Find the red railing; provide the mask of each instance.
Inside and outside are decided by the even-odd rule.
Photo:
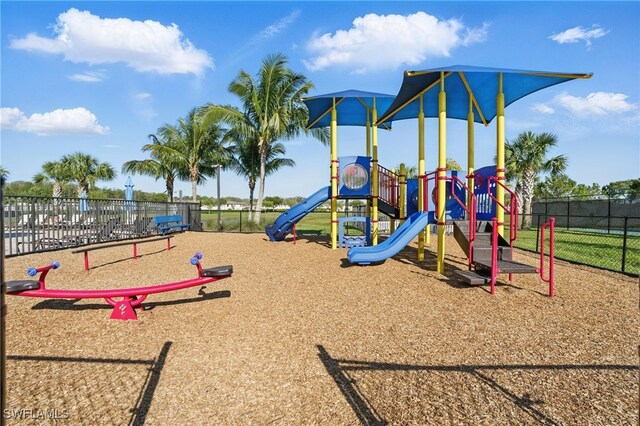
[[[379,165],[378,166],[378,198],[386,203],[398,208],[399,208],[399,175],[391,170]]]
[[[540,277],[543,281],[549,284],[549,297],[553,297],[555,292],[554,283],[554,277],[555,249],[554,235],[555,229],[555,218],[550,218],[549,221],[544,224],[540,227],[540,240],[541,244],[540,251],[540,267],[538,270]],[[545,256],[544,252],[545,246],[545,228],[549,228],[549,273],[547,278],[545,278]]]
[[[456,200],[466,213],[469,221],[469,233],[468,237],[469,241],[468,262],[469,269],[472,269],[473,259],[473,244],[476,238],[477,227],[476,222],[476,207],[477,209],[476,197],[472,190],[460,179],[456,176],[442,176],[437,178],[439,179],[451,182],[450,192],[453,199]],[[464,201],[460,200],[456,193],[456,184],[459,184],[469,195],[471,199],[470,207],[468,207]],[[428,185],[426,182],[424,186],[426,192],[424,199],[428,193]],[[436,191],[436,207],[438,203],[437,194]]]
[[[434,181],[437,179],[437,171],[418,176],[418,178],[423,180],[423,211],[427,212],[429,210],[428,206],[428,202],[430,197],[429,184],[430,179]],[[435,202],[437,206],[437,190],[436,192],[436,197]]]
[[[495,293],[495,286],[499,270],[498,269],[498,232],[497,219],[494,217],[492,220],[492,237],[491,267],[491,271],[490,294],[493,296]]]
[[[509,214],[510,220],[509,228],[510,230],[510,246],[513,247],[513,241],[515,241],[517,237],[518,219],[518,202],[516,193],[499,180],[497,176],[491,176],[487,181],[488,195],[501,207]],[[510,195],[510,204],[508,208],[498,200],[491,192],[491,183],[492,181],[507,191]],[[503,223],[499,223],[498,225],[503,225]]]

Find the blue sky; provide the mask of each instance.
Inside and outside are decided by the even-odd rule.
[[[354,89],[397,94],[404,71],[458,64],[595,74],[590,80],[573,81],[538,92],[509,106],[506,111],[507,139],[525,130],[554,132],[560,141],[554,153],[569,156],[568,175],[580,183],[607,182],[640,177],[640,2],[156,2],[1,2],[1,165],[10,171],[10,180],[30,180],[44,162],[75,151],[88,152],[120,169],[123,161],[146,158],[140,149],[161,124],[174,122],[192,108],[208,102],[239,105],[226,88],[241,69],[255,75],[264,56],[278,51],[288,55],[292,69],[303,73],[316,85],[311,95]],[[286,143],[288,156],[296,161],[296,167],[282,170],[267,180],[266,195],[306,196],[329,183],[329,148],[305,137]],[[379,132],[380,164],[391,167],[402,162],[415,165],[417,156],[417,124],[413,119],[395,123],[392,132]],[[495,153],[495,124],[476,127],[476,167],[491,164]],[[466,167],[466,122],[448,120],[448,155]],[[338,129],[339,155],[365,155],[364,129],[343,127]],[[222,195],[248,197],[246,183],[231,172],[222,172]],[[427,119],[427,170],[435,169],[437,129],[434,119]],[[134,175],[135,189],[162,192],[163,183]],[[215,195],[215,179],[198,188],[201,195]],[[116,181],[99,186],[123,187],[127,176],[120,174]],[[175,188],[189,195],[190,184],[182,181]]]

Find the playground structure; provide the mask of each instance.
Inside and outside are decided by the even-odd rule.
[[[233,267],[229,265],[203,269],[200,262],[203,256],[199,251],[190,259],[190,263],[197,267],[197,278],[177,282],[150,286],[116,289],[84,290],[58,290],[46,288],[46,277],[50,270],[56,269],[60,266],[58,262],[53,262],[49,265],[37,268],[29,268],[26,273],[32,277],[39,275],[37,280],[18,280],[6,282],[6,293],[10,295],[30,297],[68,299],[103,298],[113,309],[110,318],[122,320],[137,320],[136,309],[143,310],[142,302],[151,294],[173,291],[195,286],[208,284],[231,276],[233,272]],[[113,298],[123,298],[117,301]]]
[[[518,225],[517,198],[505,183],[505,107],[519,99],[544,88],[575,79],[589,79],[591,75],[477,67],[458,65],[428,70],[405,72],[402,86],[396,96],[352,90],[321,95],[303,100],[309,109],[309,123],[306,129],[329,126],[331,131],[331,186],[323,188],[311,197],[282,215],[266,231],[271,241],[281,241],[302,217],[325,201],[331,198],[331,247],[336,250],[339,238],[336,199],[355,197],[343,188],[351,182],[370,189],[368,193],[355,194],[367,200],[367,215],[371,224],[370,246],[366,247],[350,247],[348,255],[350,262],[364,265],[382,261],[398,252],[418,236],[418,261],[424,260],[424,244],[429,242],[429,233],[423,231],[430,223],[437,224],[437,272],[444,275],[445,229],[448,223],[454,225],[456,240],[467,254],[469,271],[460,271],[458,276],[470,284],[490,283],[493,295],[497,273],[508,273],[511,281],[513,273],[538,273],[550,285],[549,296],[553,296],[553,220],[542,226],[550,230],[549,277],[544,277],[545,254],[541,253],[540,268],[527,267],[514,261],[512,255]],[[378,165],[377,128],[390,128],[393,120],[418,119],[418,178],[413,184],[413,195],[408,194],[403,164],[398,174]],[[446,170],[446,118],[467,120],[467,157],[466,183]],[[365,126],[367,155],[371,162],[370,171],[366,167],[356,172],[357,162],[340,161],[337,157],[337,129],[339,125]],[[475,169],[474,123],[487,125],[496,118],[496,164],[493,175],[479,175]],[[438,138],[437,169],[427,175],[425,168],[425,117],[438,117]],[[378,248],[378,211],[400,220],[401,226]],[[434,182],[434,210],[428,210],[429,180]],[[480,176],[487,189],[483,194],[476,194],[476,181]],[[505,212],[510,213],[509,242],[505,238]],[[505,193],[511,194],[512,201],[507,207]],[[378,117],[378,107],[387,109]]]

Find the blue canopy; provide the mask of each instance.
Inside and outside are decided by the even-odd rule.
[[[376,109],[379,113],[388,109],[394,99],[394,95],[354,90],[347,90],[345,91],[325,94],[303,99],[309,111],[309,121],[306,129],[325,127],[330,126],[331,118],[331,111],[333,104],[335,98],[337,115],[337,126],[343,126],[347,125],[354,126],[365,126],[367,121],[367,115],[371,121],[371,114],[374,98],[376,103]],[[391,127],[390,119],[386,124],[378,124],[387,128]]]
[[[390,120],[398,120],[418,117],[419,107],[419,96],[423,94],[423,109],[426,117],[438,117],[438,93],[440,89],[440,75],[444,71],[444,83],[447,101],[447,118],[466,119],[469,111],[469,96],[472,96],[473,103],[474,121],[488,125],[496,115],[496,96],[498,92],[499,73],[503,73],[503,90],[505,101],[505,107],[523,97],[542,89],[574,79],[589,79],[593,74],[576,74],[468,66],[462,65],[455,65],[446,67],[417,71],[405,71],[402,85],[395,99],[388,109],[379,116],[378,124]]]

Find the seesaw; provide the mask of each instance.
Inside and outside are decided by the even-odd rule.
[[[177,282],[143,287],[103,290],[58,290],[46,288],[45,279],[49,271],[59,267],[59,262],[53,262],[49,265],[38,268],[29,268],[26,273],[32,277],[40,273],[38,280],[22,280],[10,281],[6,283],[7,294],[16,296],[69,299],[102,298],[113,307],[110,319],[137,320],[135,309],[144,310],[141,304],[149,294],[168,292],[190,287],[206,284],[230,277],[234,271],[232,265],[221,266],[203,269],[200,263],[202,253],[196,253],[190,260],[191,264],[197,267],[198,274],[196,278]],[[117,301],[113,298],[123,298]]]

